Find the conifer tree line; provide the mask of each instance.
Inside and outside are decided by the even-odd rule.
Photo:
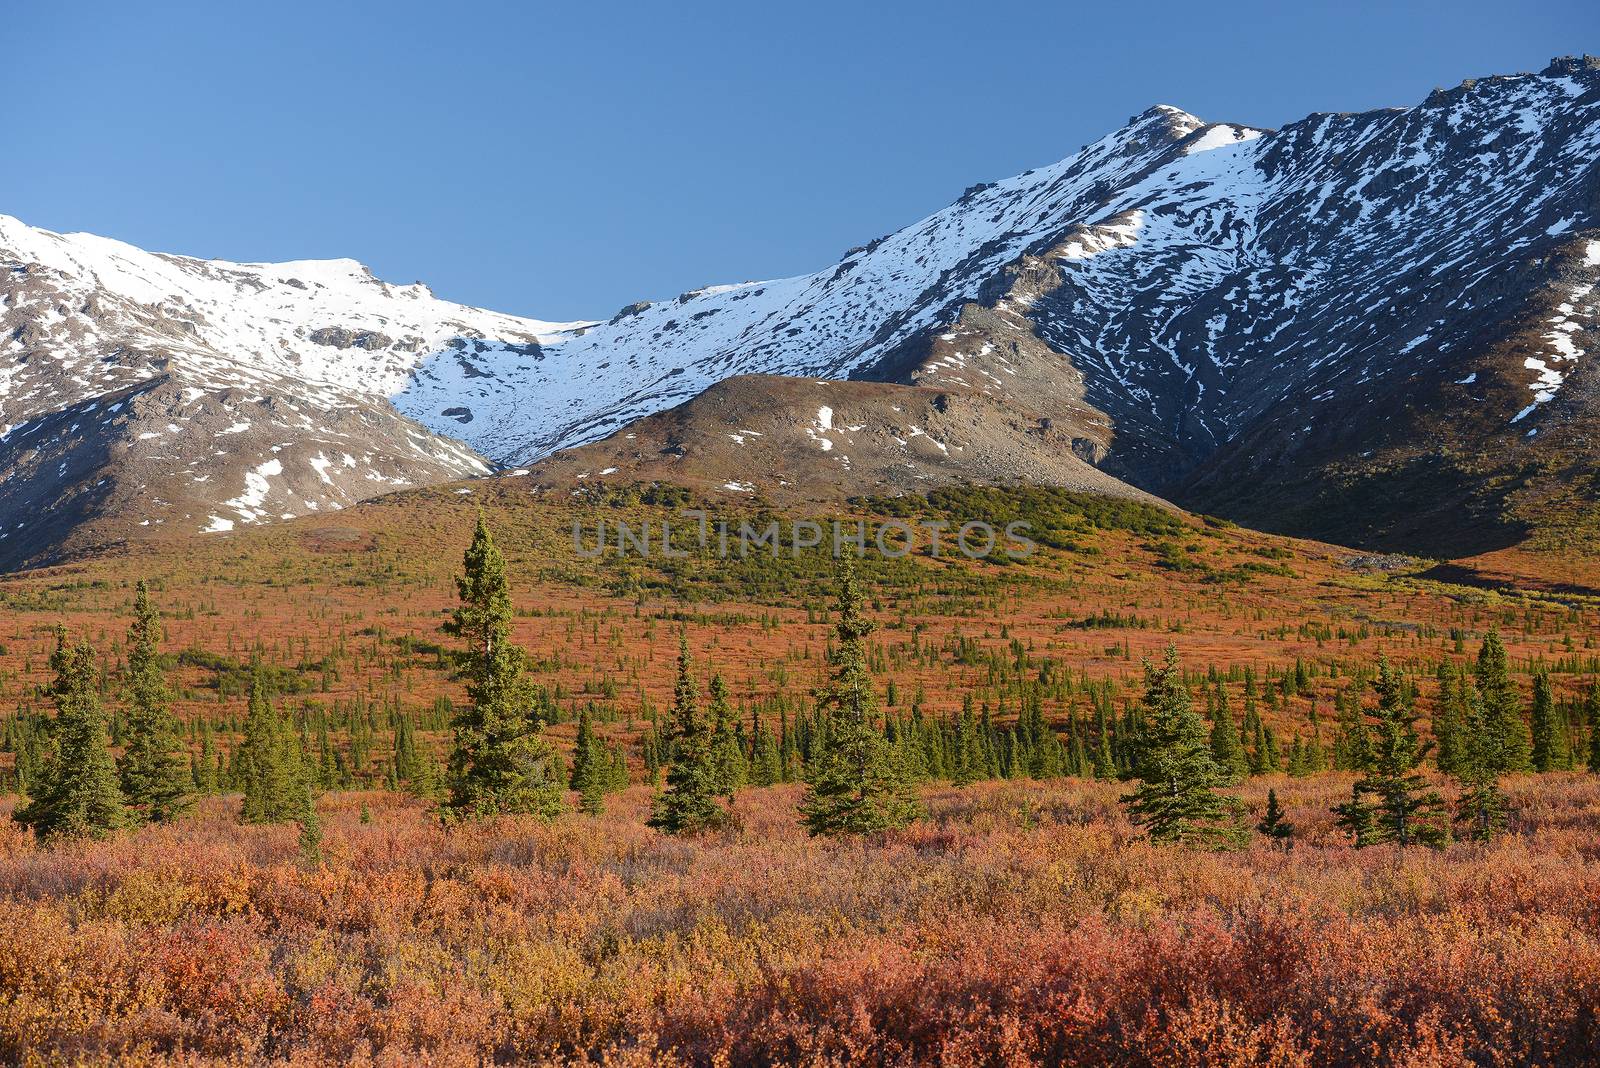
[[[1348,770],[1359,777],[1334,814],[1355,845],[1441,845],[1457,837],[1486,841],[1508,825],[1505,775],[1600,767],[1600,679],[1578,700],[1556,700],[1548,668],[1534,663],[1531,701],[1524,702],[1498,631],[1485,635],[1470,665],[1442,664],[1433,678],[1430,736],[1419,730],[1420,683],[1381,658],[1374,668],[1348,667],[1332,698],[1331,723],[1318,708],[1318,677],[1339,668],[1297,661],[1291,670],[1186,672],[1171,647],[1161,665],[1146,665],[1142,696],[1128,701],[1113,680],[1074,678],[1002,629],[1003,652],[956,633],[936,644],[915,631],[899,650],[873,645],[860,584],[848,560],[836,575],[833,634],[807,707],[777,697],[736,708],[725,679],[711,667],[705,692],[681,636],[672,709],[664,718],[651,711],[638,751],[644,778],[655,786],[649,825],[676,835],[715,830],[736,822],[735,794],[743,787],[803,783],[800,819],[814,835],[864,834],[904,825],[921,815],[916,787],[926,782],[1079,776],[1129,783],[1128,814],[1156,841],[1225,849],[1242,841],[1251,823],[1227,790],[1250,776]],[[378,784],[423,798],[447,822],[499,816],[556,817],[575,792],[579,811],[596,815],[630,780],[629,753],[596,729],[606,714],[592,703],[579,710],[570,767],[544,733],[563,714],[551,691],[528,682],[526,653],[511,639],[512,603],[505,561],[480,513],[457,583],[458,604],[444,628],[458,646],[441,650],[463,684],[467,699],[414,712],[361,697],[329,709],[307,702],[296,716],[273,691],[277,674],[252,660],[244,720],[178,722],[163,667],[162,625],[143,581],[136,588],[122,665],[111,673],[88,644],[58,628],[46,695],[54,715],[12,715],[3,733],[25,801],[14,816],[44,839],[98,835],[185,816],[199,795],[237,791],[246,823],[297,823],[306,856],[315,858],[321,841],[315,800],[322,791]],[[889,657],[950,657],[987,675],[987,687],[969,687],[958,713],[929,715],[920,686],[911,696],[877,680]],[[1311,700],[1308,728],[1280,737],[1262,711],[1281,712],[1292,697]],[[1257,830],[1286,844],[1294,833],[1273,792]],[[446,763],[418,736],[447,726],[453,739]],[[1431,767],[1455,785],[1450,798],[1426,774]]]

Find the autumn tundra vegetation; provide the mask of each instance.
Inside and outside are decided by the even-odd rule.
[[[1033,522],[1042,553],[1031,561],[872,557],[587,559],[557,548],[568,510],[480,493],[475,519],[445,492],[359,508],[341,529],[294,523],[176,555],[150,551],[0,581],[7,825],[0,841],[0,1054],[8,1063],[1203,1064],[1579,1064],[1600,1050],[1600,672],[1594,599],[1530,588],[1482,590],[1428,579],[1424,563],[1378,562],[1136,504],[1044,491],[939,491],[927,510]],[[659,489],[596,492],[593,507],[627,515],[685,503]]]

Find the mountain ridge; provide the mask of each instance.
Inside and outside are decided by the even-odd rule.
[[[337,507],[379,491],[531,464],[563,449],[597,442],[729,379],[750,384],[720,392],[718,404],[770,415],[771,376],[892,383],[959,396],[980,421],[962,432],[998,447],[1000,427],[1029,426],[1111,477],[1185,505],[1287,532],[1380,547],[1494,548],[1542,526],[1561,499],[1591,510],[1597,487],[1562,488],[1596,458],[1582,429],[1596,391],[1589,353],[1600,252],[1600,63],[1561,58],[1541,73],[1470,79],[1411,108],[1313,115],[1275,130],[1206,121],[1161,104],[1060,162],[968,189],[953,204],[805,276],[694,289],[669,301],[634,303],[606,321],[547,323],[441,302],[423,286],[390,286],[352,260],[235,264],[150,253],[91,235],[55,235],[0,218],[0,421],[0,567],[71,550],[80,515],[24,552],[4,547],[20,528],[7,512],[51,510],[50,478],[86,427],[65,421],[53,449],[35,444],[38,427],[75,407],[168,375],[190,404],[277,406],[212,428],[182,405],[94,431],[116,439],[83,453],[146,486],[173,457],[159,452],[130,467],[138,442],[204,430],[181,459],[193,503],[136,518],[199,529]],[[1367,503],[1387,470],[1415,497],[1416,522]],[[138,494],[123,494],[99,519],[126,530]],[[897,445],[871,462],[883,472],[920,462]],[[59,499],[85,500],[95,463],[83,459],[83,477]],[[345,426],[340,439],[313,440],[320,424]],[[1080,475],[1039,455],[1035,470]],[[887,427],[881,443],[906,440],[906,429]],[[939,469],[936,477],[999,477]],[[251,434],[217,436],[243,420]]]

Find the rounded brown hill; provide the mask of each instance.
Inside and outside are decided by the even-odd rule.
[[[602,481],[665,481],[712,493],[759,496],[781,503],[837,500],[857,495],[913,493],[952,483],[1049,485],[1159,503],[1158,499],[1093,467],[1073,450],[1084,447],[1086,428],[1056,416],[1040,416],[983,392],[858,381],[831,381],[771,375],[745,375],[727,379],[680,406],[641,419],[603,440],[555,455],[532,468],[533,482],[552,489]]]

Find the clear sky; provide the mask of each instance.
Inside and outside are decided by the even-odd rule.
[[[605,317],[632,300],[670,297],[699,285],[798,274],[830,265],[843,251],[942,208],[966,187],[1060,159],[1154,103],[1172,103],[1207,119],[1273,127],[1314,112],[1406,105],[1466,77],[1541,69],[1552,55],[1600,51],[1600,5],[1590,0],[1406,3],[1139,3],[772,0],[526,3],[320,0],[76,2],[9,4],[0,154],[0,211],[53,230],[89,230],[157,250],[246,261],[350,256],[392,282],[426,281],[448,299],[548,319]]]

